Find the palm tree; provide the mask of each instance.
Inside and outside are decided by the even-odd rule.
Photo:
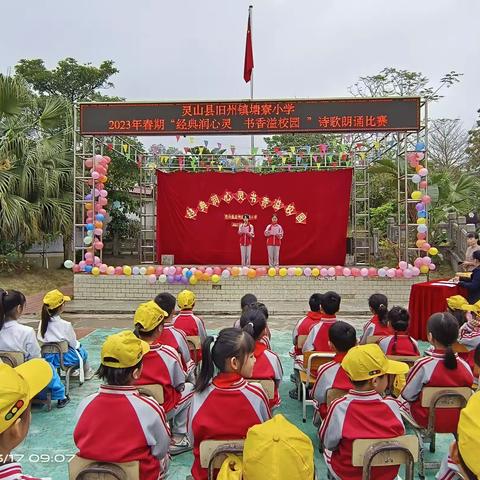
[[[68,149],[68,136],[70,135],[66,121],[68,114],[65,101],[56,97],[36,98],[20,78],[0,75],[0,240],[17,244],[22,251],[30,244],[41,240],[48,235],[69,235],[71,231],[72,215],[71,197],[72,187],[72,167]]]

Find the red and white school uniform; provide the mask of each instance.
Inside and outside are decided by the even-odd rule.
[[[477,328],[473,327],[468,323],[463,324],[459,331],[458,343],[464,345],[469,351],[465,353],[460,353],[459,356],[465,360],[469,365],[473,373],[475,367],[474,358],[474,353],[476,348],[480,343],[480,329],[478,326]]]
[[[248,224],[246,227],[243,223],[239,225],[238,234],[239,234],[240,246],[251,246],[253,242],[254,230],[254,228],[252,224]]]
[[[206,340],[207,334],[203,320],[194,314],[192,310],[183,310],[174,318],[173,323],[174,327],[184,332],[186,336],[194,336],[199,337],[202,343]],[[201,348],[196,350],[196,357],[194,349],[190,350],[190,354],[191,358],[196,358],[198,363],[202,360],[202,353]]]
[[[373,336],[388,336],[394,333],[393,329],[387,325],[383,325],[380,321],[378,315],[374,315],[364,326],[362,335],[359,341],[359,344],[365,344],[368,337]]]
[[[324,313],[320,312],[309,311],[305,317],[298,321],[293,331],[292,336],[293,343],[294,347],[294,356],[302,356],[302,349],[297,346],[297,340],[299,336],[305,336],[309,334],[311,329],[323,319]]]
[[[20,464],[16,462],[12,462],[6,464],[0,465],[0,480],[42,480],[41,478],[37,477],[30,476],[22,473],[22,468]]]
[[[188,432],[186,427],[188,408],[190,404],[193,393],[193,385],[186,382],[186,373],[183,368],[179,354],[169,345],[151,345],[150,350],[143,358],[143,364],[141,376],[134,384],[139,385],[160,384],[163,388],[164,400],[163,407],[167,415],[168,420],[173,419],[173,423],[172,430],[174,434],[179,434],[184,435]]]
[[[182,365],[188,376],[195,368],[195,364],[191,358],[188,344],[186,339],[186,335],[180,330],[171,325],[165,326],[161,335],[155,343],[156,344],[168,345],[175,349],[179,353],[182,363]]]
[[[271,417],[268,400],[263,390],[260,386],[247,383],[241,376],[233,373],[220,373],[204,391],[194,393],[189,413],[188,432],[193,449],[194,459],[191,472],[195,480],[207,480],[208,476],[207,469],[201,468],[199,453],[199,448],[202,441],[211,439],[218,440],[228,440],[245,438],[248,430],[251,426],[262,423]]]
[[[420,356],[420,352],[418,348],[418,343],[411,337],[407,335],[403,334],[398,334],[396,335],[390,335],[381,339],[379,343],[378,343],[383,352],[387,355],[412,356]]]
[[[328,467],[335,479],[344,480],[362,480],[362,467],[352,467],[352,456],[353,440],[361,439],[390,438],[403,435],[405,431],[398,405],[394,399],[384,399],[374,391],[363,392],[350,390],[349,394],[333,402],[319,431],[319,435],[325,448],[324,457]],[[372,477],[376,480],[393,480],[398,473],[399,466],[372,467]]]
[[[353,388],[351,381],[341,366],[341,362],[347,353],[337,353],[332,361],[321,366],[317,373],[317,378],[310,395],[321,418],[324,419],[327,414],[327,391],[333,388],[348,391]]]
[[[436,476],[436,480],[464,480],[460,473],[458,466],[449,455],[445,455],[442,460],[439,471]]]
[[[403,411],[411,416],[417,424],[424,428],[428,425],[429,408],[421,407],[422,387],[471,387],[474,379],[471,370],[467,363],[456,355],[457,361],[457,369],[451,370],[444,367],[444,350],[439,350],[435,349],[425,354],[429,355],[419,360],[418,360],[410,370],[407,376],[405,385],[398,400]],[[436,414],[436,431],[440,433],[445,433],[456,432],[459,417],[460,409],[439,409]]]
[[[139,461],[140,467],[140,479],[145,480],[156,480],[165,478],[169,463],[170,431],[165,415],[164,409],[154,400],[140,395],[135,386],[116,386],[102,385],[98,392],[83,399],[80,404],[77,411],[77,424],[74,431],[74,439],[80,457],[102,462],[124,462]]]
[[[253,370],[252,379],[270,379],[275,381],[275,389],[274,398],[269,401],[270,410],[271,409],[279,407],[281,403],[281,399],[279,393],[279,388],[283,375],[283,371],[280,359],[277,354],[268,349],[264,343],[260,340],[256,342],[254,353],[256,361]]]
[[[328,333],[330,328],[337,320],[335,315],[331,315],[323,314],[321,321],[312,327],[303,346],[302,352],[313,351],[327,352],[332,351],[328,343],[329,339]]]

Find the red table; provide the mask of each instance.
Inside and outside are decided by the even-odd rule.
[[[410,323],[409,334],[416,339],[421,340],[427,340],[427,335],[426,326],[428,318],[434,313],[447,311],[446,299],[451,296],[456,295],[462,295],[466,297],[467,293],[465,289],[457,286],[439,285],[434,285],[442,281],[438,279],[430,282],[419,283],[412,285],[409,302]]]

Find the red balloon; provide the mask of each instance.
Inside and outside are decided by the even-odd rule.
[[[359,269],[355,267],[354,266],[351,270],[351,272],[352,276],[356,277],[360,276],[360,269]]]
[[[369,270],[369,277],[373,277],[377,276],[378,273],[376,268],[372,267],[370,267]]]

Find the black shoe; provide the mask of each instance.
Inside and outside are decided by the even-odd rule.
[[[290,398],[297,400],[298,400],[298,390],[296,388],[291,390],[290,389],[289,394]]]
[[[58,400],[57,403],[57,408],[59,408],[60,409],[65,407],[71,401],[69,396],[68,395],[62,400]]]
[[[294,373],[293,372],[290,376],[290,380],[291,382],[296,384],[298,382],[298,378],[296,374]]]

